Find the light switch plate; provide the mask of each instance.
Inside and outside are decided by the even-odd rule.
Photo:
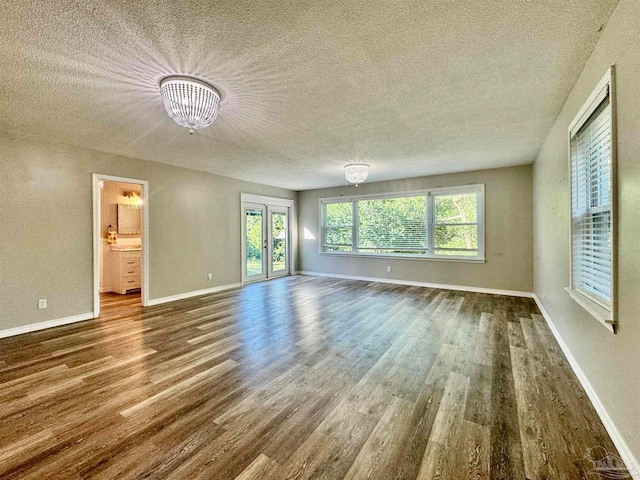
[[[41,309],[46,309],[47,307],[47,299],[39,299],[38,304],[38,308]]]

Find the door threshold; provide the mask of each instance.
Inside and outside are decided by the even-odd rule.
[[[263,282],[273,280],[280,278],[283,278],[288,276],[292,276],[291,272],[286,274],[281,275],[274,277],[270,277],[268,278],[251,280],[243,281],[242,284],[243,285]]]

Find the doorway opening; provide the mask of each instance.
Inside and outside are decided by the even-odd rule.
[[[246,283],[289,275],[293,272],[292,236],[293,226],[293,200],[242,194],[242,281]]]
[[[135,309],[148,304],[148,185],[146,181],[103,175],[93,174],[94,201],[93,206],[94,233],[94,318],[99,317],[102,309],[103,314],[109,315],[124,310]]]

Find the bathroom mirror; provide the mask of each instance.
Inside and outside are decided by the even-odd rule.
[[[118,204],[118,213],[117,218],[118,234],[141,234],[141,208],[139,205],[125,204]]]

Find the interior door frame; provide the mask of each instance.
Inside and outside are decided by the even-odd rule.
[[[142,221],[141,243],[142,253],[141,303],[143,307],[148,306],[149,302],[149,195],[148,181],[94,173],[92,177],[93,199],[93,314],[94,318],[98,318],[100,313],[100,268],[101,214],[100,181],[107,181],[136,184],[141,186],[141,195],[142,203],[141,207]]]
[[[267,206],[284,207],[288,207],[288,220],[289,236],[288,240],[289,260],[289,275],[294,275],[298,272],[296,271],[297,243],[297,219],[295,211],[295,201],[290,199],[243,193],[240,194],[240,231],[241,253],[240,263],[241,279],[241,284],[251,283],[251,280],[245,280],[244,264],[246,253],[246,248],[244,234],[245,223],[244,214],[244,203],[250,203],[259,204]],[[278,277],[267,277],[265,280]],[[267,259],[267,270],[268,268],[269,259]],[[266,220],[270,222],[270,217]]]

